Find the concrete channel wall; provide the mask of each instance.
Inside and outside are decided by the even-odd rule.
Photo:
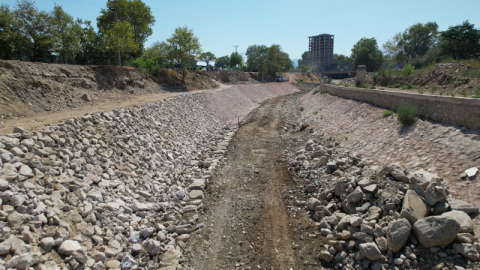
[[[320,86],[330,94],[344,98],[370,103],[374,105],[394,110],[402,103],[406,103],[417,107],[419,115],[431,120],[448,124],[468,127],[470,129],[480,129],[480,99],[466,98],[460,98],[441,96],[390,91],[386,90],[367,89],[329,85],[324,84]]]

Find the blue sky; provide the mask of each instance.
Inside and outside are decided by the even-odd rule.
[[[349,55],[354,44],[362,37],[376,38],[380,48],[383,43],[395,34],[416,23],[437,22],[441,31],[451,26],[456,25],[468,20],[480,29],[480,0],[423,0],[383,1],[371,0],[367,1],[333,0],[328,1],[318,0],[243,0],[239,1],[225,0],[164,0],[160,1],[142,0],[151,8],[156,20],[152,35],[147,42],[147,46],[156,41],[162,41],[170,37],[176,27],[186,26],[191,29],[200,40],[204,51],[210,51],[217,56],[229,55],[235,50],[234,45],[238,45],[238,51],[243,54],[248,46],[256,44],[265,45],[279,44],[289,54],[291,59],[300,58],[301,54],[308,49],[308,37],[324,33],[335,35],[334,53]],[[95,24],[101,8],[105,8],[107,1],[87,0],[36,0],[36,6],[41,10],[53,11],[54,2],[60,5],[72,16],[90,20]],[[16,0],[0,0],[4,3],[15,6]]]

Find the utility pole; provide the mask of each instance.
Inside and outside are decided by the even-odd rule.
[[[235,51],[237,54],[237,48],[240,46],[237,45],[232,46],[235,47]]]
[[[114,11],[115,13],[115,24],[119,23],[118,22],[118,14],[117,1],[115,0],[113,0],[115,6],[113,9],[109,8],[109,9]],[[120,49],[117,49],[117,65],[120,66],[121,66],[121,58]],[[112,0],[108,0],[108,2],[111,2]]]

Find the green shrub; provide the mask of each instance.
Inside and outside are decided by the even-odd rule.
[[[421,88],[419,88],[418,91],[419,94],[423,94],[424,92],[425,91]]]
[[[386,117],[390,116],[394,114],[394,112],[390,110],[386,110],[388,111],[383,112],[382,117]]]
[[[299,107],[300,111],[304,111],[304,107],[300,106],[302,107]]]
[[[417,110],[415,106],[404,103],[401,103],[397,110],[397,118],[400,123],[404,126],[408,126],[414,123],[418,115]]]
[[[318,111],[314,111],[313,114],[316,114],[314,115],[318,114]]]
[[[452,92],[449,94],[453,97],[455,97],[455,93],[453,92]]]
[[[379,76],[379,74],[378,73],[374,73],[372,76],[372,80],[374,81],[374,84],[376,84],[378,80]]]
[[[344,139],[347,140],[348,140],[348,136],[344,136]]]
[[[442,95],[443,95],[443,91],[440,91],[439,94]]]
[[[405,66],[402,70],[402,75],[404,76],[408,76],[412,74],[413,74],[413,73],[415,69],[415,67],[408,64],[408,65]]]
[[[476,98],[480,98],[480,87],[477,87],[475,91],[475,94],[471,97]]]
[[[401,87],[403,90],[409,90],[414,88],[414,85],[410,83],[407,83]]]
[[[461,90],[461,94],[464,98],[465,97],[467,96],[467,93],[465,89]]]

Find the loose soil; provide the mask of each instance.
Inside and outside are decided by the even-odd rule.
[[[288,130],[295,111],[294,103],[299,93],[284,97],[278,97],[268,100],[248,117],[237,132],[228,149],[227,157],[228,161],[217,173],[212,182],[204,214],[200,219],[206,227],[192,236],[187,249],[187,263],[197,270],[208,269],[309,269],[319,264],[315,257],[317,247],[324,241],[314,233],[318,231],[305,211],[287,211],[288,194],[299,190],[282,158],[282,150],[299,148],[299,140],[292,142],[292,136],[302,136],[302,133],[296,135]]]

